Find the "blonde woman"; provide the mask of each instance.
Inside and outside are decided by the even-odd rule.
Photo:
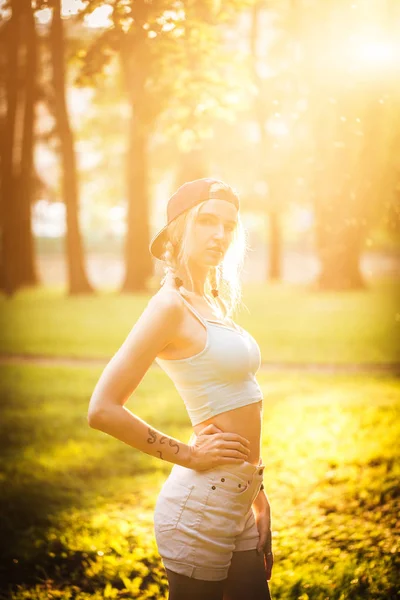
[[[120,348],[103,371],[91,398],[88,413],[89,424],[152,456],[174,464],[156,502],[154,521],[156,542],[168,577],[170,600],[268,600],[272,565],[270,505],[263,486],[264,465],[260,453],[262,421],[262,393],[255,376],[260,364],[260,350],[254,338],[232,320],[232,313],[241,301],[239,274],[242,267],[246,243],[239,212],[239,198],[229,185],[214,179],[200,179],[183,184],[170,198],[167,207],[167,224],[153,238],[150,245],[151,254],[164,262],[166,273],[160,289],[152,298]],[[156,429],[129,411],[124,405],[155,359],[172,380],[183,400],[193,427],[193,434],[187,444]]]

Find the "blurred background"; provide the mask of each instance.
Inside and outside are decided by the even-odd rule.
[[[391,0],[0,0],[0,600],[91,599],[167,599],[167,580],[156,549],[152,521],[156,497],[172,465],[149,456],[88,425],[86,415],[91,394],[104,367],[122,343],[161,281],[162,265],[147,251],[152,234],[165,224],[167,198],[185,181],[208,176],[223,179],[238,191],[249,244],[243,276],[243,307],[235,319],[258,340],[263,360],[257,377],[264,394],[262,454],[266,466],[264,485],[271,504],[274,566],[270,587],[274,600],[391,600],[399,597],[400,357],[400,1]],[[190,422],[173,384],[160,369],[153,365],[125,405],[156,429],[187,443],[191,433]]]
[[[2,0],[1,23],[2,217],[1,287],[7,295],[27,285],[64,284],[70,294],[89,293],[100,287],[130,292],[147,290],[159,268],[148,254],[148,242],[155,230],[164,225],[167,198],[183,181],[205,176],[222,178],[238,190],[252,250],[245,271],[245,281],[281,281],[311,283],[324,290],[360,289],[376,274],[399,276],[400,218],[400,81],[399,3],[395,0],[355,2],[341,0],[255,2],[250,0],[171,2],[88,1],[37,2]]]

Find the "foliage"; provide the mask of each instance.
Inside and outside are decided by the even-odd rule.
[[[131,2],[121,3],[110,0],[112,26],[104,30],[87,49],[82,48],[79,55],[82,67],[78,80],[80,84],[95,84],[99,78],[103,78],[114,55],[119,56],[125,88],[129,100],[140,115],[141,123],[153,130],[157,124],[164,135],[181,137],[181,144],[186,148],[197,144],[198,137],[211,136],[211,124],[215,118],[232,116],[239,97],[244,101],[243,89],[246,75],[244,69],[240,69],[240,59],[232,62],[229,46],[223,45],[227,24],[231,25],[237,13],[253,3],[248,0],[237,0],[222,4],[184,1],[174,5],[167,1],[157,3]],[[81,18],[90,13],[105,2],[90,0],[81,14]]]

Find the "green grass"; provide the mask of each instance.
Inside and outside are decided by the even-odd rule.
[[[13,592],[3,584],[0,599],[22,600],[130,598],[167,598],[167,583],[154,540],[152,517],[157,494],[172,465],[142,453],[101,432],[88,428],[86,417],[88,402],[101,368],[0,366],[0,402],[3,410],[0,425],[1,462],[0,467],[0,537],[2,544],[0,575],[11,584]],[[395,535],[399,511],[399,482],[400,392],[399,380],[386,376],[340,376],[285,374],[261,374],[259,380],[265,394],[262,456],[266,465],[264,481],[271,505],[275,562],[270,586],[274,600],[385,600],[398,598],[399,537]],[[127,403],[128,408],[157,428],[186,442],[192,430],[181,400],[163,371],[150,370]]]
[[[264,362],[367,363],[395,362],[400,360],[400,283],[381,280],[370,284],[369,290],[339,293],[315,292],[307,287],[284,284],[270,285],[248,285],[244,291],[244,300],[250,312],[243,309],[236,320],[254,335],[261,347],[262,357]],[[0,312],[2,323],[0,330],[0,353],[57,356],[111,358],[126,337],[149,299],[148,294],[120,295],[110,292],[103,292],[94,297],[67,297],[62,289],[44,288],[18,293],[12,300],[0,295]]]

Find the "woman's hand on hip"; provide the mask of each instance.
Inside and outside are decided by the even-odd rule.
[[[236,433],[224,432],[211,423],[198,433],[194,444],[190,446],[191,454],[191,468],[198,471],[203,471],[218,466],[228,464],[238,464],[242,463],[248,459],[250,452],[250,441]]]

